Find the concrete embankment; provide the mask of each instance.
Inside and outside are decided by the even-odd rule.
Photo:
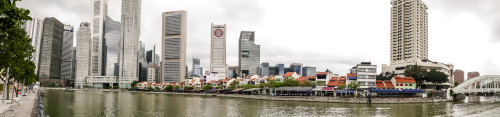
[[[228,94],[216,94],[194,93],[184,93],[162,92],[143,92],[146,93],[157,93],[164,94],[187,95],[205,96],[226,97],[237,98],[256,99],[263,100],[286,101],[293,101],[314,102],[318,102],[341,103],[347,103],[364,104],[368,104],[368,98],[349,98],[331,97],[309,96],[280,96],[258,95],[250,95]],[[371,98],[372,104],[390,104],[413,103],[428,103],[443,102],[452,101],[450,100],[443,99],[427,98],[416,97],[413,97],[409,98]]]
[[[13,116],[22,117],[27,117],[32,116],[32,112],[34,111],[34,107],[36,103],[35,104],[37,95],[35,92],[36,91],[28,91],[26,96],[22,96],[22,94],[21,93],[18,97],[14,97],[14,103],[11,103],[11,100],[7,100],[3,103],[0,104],[0,117],[15,117]]]

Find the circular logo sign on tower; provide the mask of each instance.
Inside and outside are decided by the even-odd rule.
[[[215,37],[222,37],[224,32],[223,31],[222,29],[215,29],[214,32]]]

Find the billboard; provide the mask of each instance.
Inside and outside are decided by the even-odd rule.
[[[213,25],[212,28],[212,38],[215,39],[224,39],[225,37],[225,25]]]

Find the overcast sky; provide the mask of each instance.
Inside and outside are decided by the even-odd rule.
[[[146,50],[152,49],[153,45],[161,46],[161,13],[166,11],[181,10],[186,10],[188,14],[187,51],[187,63],[191,70],[192,56],[200,58],[202,67],[209,68],[210,45],[210,24],[227,24],[227,63],[231,66],[238,66],[238,40],[240,31],[255,31],[257,44],[261,45],[261,62],[269,62],[271,66],[283,62],[287,67],[290,63],[297,62],[302,63],[306,66],[316,66],[318,71],[330,70],[341,75],[345,75],[349,68],[363,61],[370,61],[378,66],[380,71],[381,64],[389,64],[390,14],[390,0],[142,0],[141,33],[140,40],[146,43]],[[482,75],[491,74],[500,74],[500,13],[500,0],[422,0],[428,5],[429,23],[429,60],[454,64],[456,69],[461,69],[466,72],[473,71],[479,71]],[[41,17],[55,17],[64,23],[73,25],[77,30],[81,22],[90,20],[90,0],[23,0],[17,5],[30,10],[32,14],[36,14]],[[108,14],[113,20],[120,21],[121,7],[121,0],[108,0]],[[161,52],[158,48],[157,53]]]

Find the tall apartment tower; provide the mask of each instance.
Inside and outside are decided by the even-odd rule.
[[[269,76],[269,63],[267,62],[263,62],[262,64],[261,62],[260,71],[261,69],[260,74],[262,76]]]
[[[259,70],[260,62],[260,45],[255,44],[255,32],[251,31],[242,31],[240,35],[239,44],[239,61],[240,71],[239,75],[243,77],[245,77],[251,75],[257,75]]]
[[[91,75],[94,76],[101,76],[105,75],[104,72],[105,67],[104,66],[104,48],[105,44],[104,33],[104,22],[107,15],[107,0],[92,0],[91,5],[92,9],[91,16],[91,22],[90,22],[92,26],[90,27],[91,33],[91,65]]]
[[[51,17],[47,17],[44,19],[44,23],[42,39],[40,50],[38,73],[40,82],[43,84],[50,83],[50,79],[60,79],[61,65],[62,48],[61,45],[63,45],[64,26],[65,25],[55,18]],[[66,86],[64,85],[63,85],[59,82],[61,86]]]
[[[226,56],[226,37],[225,32],[226,34],[226,25],[214,25],[212,22],[211,29],[211,48],[210,71],[213,73],[217,73],[220,79],[221,78],[226,78],[227,76]]]
[[[91,54],[90,56],[91,40],[90,23],[86,22],[82,22],[77,32],[77,36],[76,57],[76,70],[75,83],[75,87],[79,88],[83,88],[85,81],[84,82],[85,77],[90,75],[90,60]]]
[[[32,18],[33,20],[25,22],[22,27],[24,28],[29,38],[30,37],[32,39],[31,43],[32,47],[33,45],[34,51],[32,54],[32,58],[31,58],[35,65],[35,73],[37,73],[38,67],[39,56],[40,50],[40,46],[42,34],[43,20],[36,16],[36,13]]]
[[[467,75],[467,80],[480,76],[480,73],[475,71],[471,72],[468,72]]]
[[[465,71],[461,70],[458,69],[454,71],[453,74],[453,78],[454,82],[455,82],[459,84],[460,84],[464,82],[464,72]]]
[[[391,0],[391,35],[390,40],[391,44],[390,49],[390,53],[391,65],[396,64],[400,61],[418,61],[428,59],[428,15],[426,10],[428,9],[425,3],[420,0]]]
[[[137,56],[140,45],[139,44],[140,27],[141,9],[141,0],[122,0],[121,28],[121,37],[119,45],[120,46],[119,53],[120,57],[119,58],[119,87],[127,88],[131,88],[130,84],[134,81],[138,81],[138,63]]]
[[[161,74],[161,78],[163,82],[179,82],[184,81],[186,74],[186,46],[187,34],[186,36],[187,30],[187,11],[171,11],[162,13],[162,49]]]
[[[61,68],[61,79],[73,80],[72,78],[73,68],[72,66],[73,62],[73,37],[74,33],[73,26],[71,25],[64,25],[63,41],[62,48]]]

